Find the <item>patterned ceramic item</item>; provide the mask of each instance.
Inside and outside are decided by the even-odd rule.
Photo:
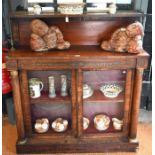
[[[64,118],[58,118],[51,124],[53,125],[51,125],[53,130],[57,132],[62,132],[66,131],[66,130],[68,126],[68,121],[63,119]]]
[[[90,123],[90,120],[88,118],[84,117],[83,118],[83,128],[85,131],[88,127]]]
[[[112,118],[113,126],[115,130],[121,130],[123,125],[123,121],[118,119],[119,118]]]
[[[29,85],[30,97],[33,98],[37,98],[41,96],[41,92],[44,86],[42,82],[39,78],[31,78],[29,81]]]
[[[94,118],[94,124],[96,129],[100,131],[104,131],[108,129],[109,127],[110,122],[110,118],[107,116],[103,114],[98,114],[100,115],[96,115]]]
[[[35,124],[34,127],[36,132],[39,133],[44,133],[48,131],[49,127],[49,122],[47,118],[43,118],[41,119],[37,119]]]
[[[83,10],[85,3],[62,3],[64,4],[59,4],[59,10],[61,14],[83,14]]]
[[[61,75],[61,96],[67,96],[68,95],[67,90],[67,79],[66,75]]]
[[[94,91],[93,90],[88,84],[83,84],[83,99],[90,98],[88,97],[92,96]]]
[[[49,97],[51,98],[55,98],[56,97],[55,88],[54,80],[54,76],[50,76],[48,77],[49,81]]]
[[[113,98],[117,97],[119,94],[120,93],[124,90],[123,89],[120,85],[116,84],[105,84],[101,86],[100,89],[100,90],[106,97]]]

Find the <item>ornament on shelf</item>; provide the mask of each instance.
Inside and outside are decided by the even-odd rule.
[[[83,130],[86,130],[88,127],[90,123],[90,120],[88,118],[84,117],[83,118]]]
[[[38,19],[33,19],[30,25],[30,27],[32,32],[30,38],[30,45],[32,50],[37,51],[45,51],[49,50],[54,49],[62,50],[70,48],[70,43],[68,41],[64,41],[64,38],[62,33],[58,27],[56,26],[49,26],[44,22]]]
[[[63,132],[67,130],[68,125],[68,121],[62,118],[58,118],[53,122],[52,122],[51,126],[54,131],[59,132]]]
[[[30,97],[33,98],[37,98],[41,96],[41,91],[42,91],[44,86],[42,82],[39,78],[33,78],[29,79],[29,85]]]
[[[94,91],[88,84],[83,84],[83,99],[85,99],[91,97],[93,95]]]
[[[143,52],[142,41],[142,37],[144,36],[144,32],[142,24],[140,22],[136,22],[131,24],[125,28],[120,28],[115,31],[112,35],[109,41],[103,41],[101,44],[101,48],[104,50],[111,51],[122,52],[135,53],[139,53]]]
[[[67,96],[68,95],[67,90],[67,79],[66,75],[61,75],[61,96]]]
[[[54,76],[50,76],[48,77],[49,83],[49,97],[51,98],[55,98],[56,97],[55,88],[54,80]]]
[[[100,91],[107,97],[110,98],[114,98],[118,96],[123,90],[123,87],[117,84],[104,84],[100,87]]]
[[[47,118],[43,118],[41,119],[37,119],[35,124],[34,127],[36,132],[39,133],[44,133],[48,131],[49,127],[49,120]]]
[[[99,114],[95,116],[94,119],[94,124],[96,129],[100,131],[104,131],[108,129],[110,124],[110,119],[107,115],[101,114]]]
[[[118,119],[119,118],[112,118],[113,126],[115,130],[121,130],[123,125],[123,121]]]

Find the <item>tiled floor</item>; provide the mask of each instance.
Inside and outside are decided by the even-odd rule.
[[[75,155],[152,155],[152,124],[150,123],[142,123],[144,124],[139,124],[138,129],[138,138],[140,142],[140,148],[138,152],[136,153],[100,153],[78,154],[74,154]],[[2,149],[3,149],[2,153],[4,154],[2,155],[16,155],[15,150],[15,145],[17,137],[16,128],[14,125],[10,125],[7,120],[6,118],[4,119],[3,120],[3,130],[2,128],[3,135],[2,139],[3,143]],[[59,155],[63,155],[63,154],[59,154]],[[70,155],[74,155],[72,154],[68,154]],[[69,155],[67,154],[65,154],[65,155]]]

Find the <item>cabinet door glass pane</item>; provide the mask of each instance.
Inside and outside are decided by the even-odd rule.
[[[31,114],[32,128],[34,133],[43,134],[50,133],[51,135],[54,134],[61,134],[70,132],[72,128],[72,124],[71,99],[70,91],[71,87],[71,72],[69,71],[31,71],[28,73],[29,87],[30,100],[31,108]]]
[[[126,71],[124,70],[113,70],[109,71],[84,71],[83,74],[83,117],[86,119],[83,119],[83,129],[84,133],[107,133],[111,132],[113,133],[117,132],[121,132],[123,128],[123,122],[124,100],[125,84],[126,76]],[[89,121],[89,126],[88,124]]]

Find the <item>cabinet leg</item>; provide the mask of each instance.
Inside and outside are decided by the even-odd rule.
[[[25,137],[25,133],[23,120],[23,116],[21,102],[21,96],[20,91],[19,80],[18,71],[13,70],[12,72],[11,70],[11,78],[12,84],[13,94],[14,102],[16,117],[17,132],[18,134],[18,141],[22,141]]]
[[[134,85],[133,96],[132,108],[131,112],[132,110],[131,117],[131,125],[129,138],[131,142],[135,142],[136,141],[137,133],[138,120],[139,110],[140,100],[141,96],[142,84],[143,73],[143,69],[139,68],[137,70],[136,68],[135,75],[135,81]]]

